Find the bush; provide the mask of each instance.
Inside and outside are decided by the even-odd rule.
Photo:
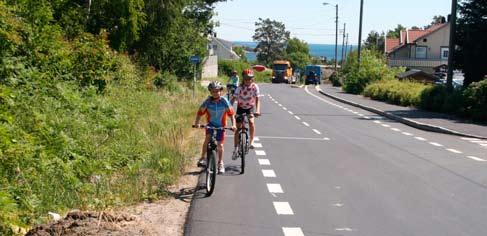
[[[421,92],[429,86],[421,83],[413,82],[409,81],[387,80],[381,80],[368,85],[364,90],[363,95],[371,98],[377,100],[386,101],[395,104],[405,106],[415,106],[419,105],[421,98]]]
[[[155,77],[153,82],[156,87],[158,88],[162,88],[170,92],[177,93],[179,93],[183,91],[182,87],[178,84],[176,76],[168,72],[164,72],[162,73],[158,73]]]
[[[228,76],[226,77],[231,76],[231,71],[236,70],[240,78],[241,78],[241,74],[244,69],[246,69],[251,68],[251,64],[248,63],[243,61],[231,60],[219,60],[218,63],[218,71],[219,76],[223,77]],[[254,70],[254,74],[255,76],[254,80],[259,83],[269,83],[271,82],[272,70],[267,70],[260,72],[258,72]]]
[[[465,89],[463,94],[465,99],[465,109],[467,113],[471,115],[472,118],[478,120],[483,121],[487,121],[487,79],[477,82],[471,84]]]
[[[392,69],[387,66],[385,62],[385,59],[381,53],[377,51],[364,50],[361,57],[361,64],[359,70],[357,59],[357,53],[353,51],[347,59],[343,69],[343,88],[346,92],[356,94],[360,94],[367,85],[375,81],[386,79],[394,79],[395,75],[404,70],[403,68],[394,68]]]
[[[333,72],[329,78],[330,82],[331,80],[332,86],[338,87],[342,85],[340,81],[340,76],[339,78],[335,72]]]
[[[240,76],[243,70],[246,69],[250,68],[252,66],[248,63],[243,61],[235,60],[219,60],[218,63],[218,75],[221,76],[231,76],[232,70],[236,70],[239,76]]]

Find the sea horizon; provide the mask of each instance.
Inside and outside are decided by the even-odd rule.
[[[311,56],[320,58],[324,57],[328,60],[334,59],[335,57],[335,44],[324,44],[308,43],[309,51]],[[254,48],[256,47],[258,43],[257,42],[241,41],[231,41],[234,45],[250,47],[250,48]],[[256,57],[255,52],[247,52],[246,54],[247,60],[251,61],[255,61]],[[341,60],[342,46],[340,43],[338,46],[337,44],[337,56],[338,60]],[[354,50],[358,47],[356,45],[348,45],[348,50],[346,51],[350,51],[350,46],[352,47],[352,50]]]

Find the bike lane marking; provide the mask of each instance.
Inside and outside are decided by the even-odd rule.
[[[297,227],[282,227],[283,232],[285,236],[304,236],[303,232],[302,232],[301,228]]]
[[[274,171],[275,170],[269,169],[262,169],[263,176],[266,177],[271,178],[275,178],[276,176],[276,175]]]
[[[269,160],[267,159],[258,159],[259,165],[271,165]]]
[[[287,202],[273,202],[273,204],[275,208],[277,214],[280,215],[294,215],[294,213],[292,209],[291,208],[290,204]]]

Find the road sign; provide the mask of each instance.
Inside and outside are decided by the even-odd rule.
[[[194,55],[190,57],[190,62],[193,64],[199,64],[200,62],[200,57],[195,55]]]

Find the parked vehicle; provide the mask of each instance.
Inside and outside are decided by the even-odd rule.
[[[321,83],[322,75],[323,75],[322,71],[322,67],[318,65],[307,65],[305,68],[304,77],[305,75],[305,85],[311,84],[315,84],[316,85]]]
[[[284,60],[277,60],[273,62],[272,81],[272,83],[292,83],[294,80],[291,65],[290,61]]]

